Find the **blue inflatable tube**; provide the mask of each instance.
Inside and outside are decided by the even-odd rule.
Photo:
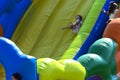
[[[28,8],[32,2],[32,0],[0,0],[0,23],[2,26],[4,34],[4,38],[5,37],[10,39],[11,38],[13,33],[16,28],[16,27],[20,21],[20,20],[25,12]]]
[[[37,75],[36,62],[36,58],[34,58],[34,57],[23,54],[19,48],[10,40],[9,39],[0,37],[0,62],[3,66],[5,70],[6,76],[6,80],[11,80],[13,74],[17,73],[21,75],[22,80],[37,80]]]
[[[88,52],[89,47],[93,44],[93,42],[102,37],[103,32],[106,26],[106,22],[109,18],[109,16],[108,15],[103,13],[104,12],[101,12],[92,30],[90,34],[86,40],[83,44],[79,51],[78,52],[73,59],[76,60],[82,55]],[[110,0],[106,0],[106,2],[103,8],[103,9],[108,10],[110,3],[112,1],[118,2],[118,0]]]

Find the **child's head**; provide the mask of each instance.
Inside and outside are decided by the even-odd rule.
[[[116,9],[119,8],[118,4],[113,1],[111,1],[110,4],[111,5]]]
[[[111,1],[110,4],[109,10],[109,14],[115,13],[113,12],[117,9],[119,9],[119,8],[118,4],[113,1]]]
[[[76,18],[76,20],[82,20],[82,16],[81,15],[77,15]]]

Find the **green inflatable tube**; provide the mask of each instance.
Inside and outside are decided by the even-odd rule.
[[[116,68],[115,66],[116,64],[113,65],[112,62],[115,62],[115,54],[117,47],[117,46],[116,42],[109,38],[103,38],[98,40],[94,43],[93,43],[88,52],[88,53],[78,58],[78,60],[86,69],[87,74],[86,78],[88,78],[94,75],[98,75],[102,77],[103,79],[104,80],[114,80],[116,79],[112,79],[116,77],[112,75],[115,75],[114,71],[115,72],[116,72]]]

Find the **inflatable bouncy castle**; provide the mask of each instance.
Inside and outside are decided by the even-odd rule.
[[[119,38],[120,33],[119,28],[120,30],[120,10],[119,8],[115,15],[113,11],[113,15],[116,16],[107,24],[110,18],[110,14],[103,13],[109,11],[110,11],[111,4],[115,4],[119,6],[120,0],[1,0],[0,3],[0,64],[0,80],[58,80],[120,80],[120,56],[119,52],[120,42]],[[79,25],[74,23],[78,19],[75,20],[76,15],[80,15],[82,19],[82,23]],[[77,33],[73,33],[74,26],[72,29],[71,25],[73,26],[76,25],[80,28]],[[68,29],[62,29],[67,28]]]

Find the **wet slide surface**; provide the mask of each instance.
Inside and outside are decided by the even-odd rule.
[[[34,0],[32,4],[28,10],[19,24],[12,38],[12,39],[24,53],[34,56],[37,58],[46,57],[50,57],[55,59],[59,59],[63,54],[68,47],[76,36],[70,29],[62,30],[60,29],[62,28],[69,25],[70,23],[75,21],[75,16],[79,14],[81,14],[85,20],[85,16],[86,17],[94,2],[94,0]]]

